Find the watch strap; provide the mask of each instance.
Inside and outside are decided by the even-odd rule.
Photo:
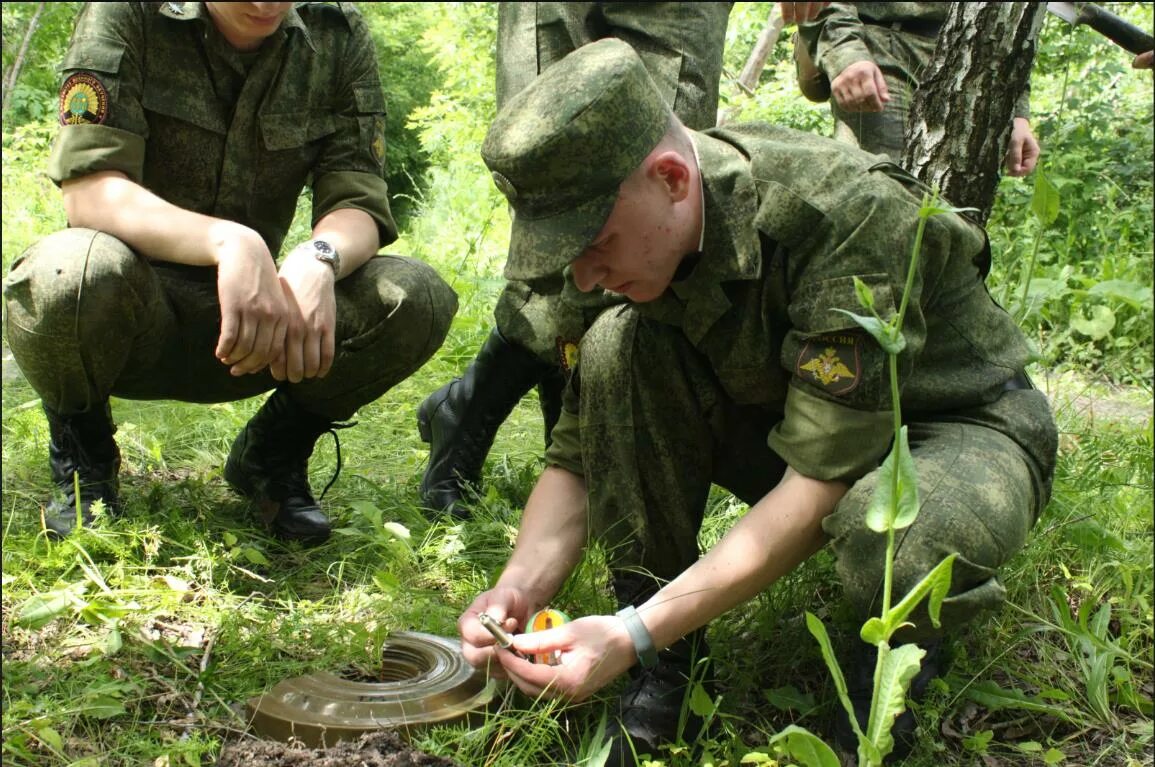
[[[615,613],[624,623],[633,643],[638,660],[643,668],[651,668],[658,663],[658,655],[652,637],[633,606],[627,606]]]

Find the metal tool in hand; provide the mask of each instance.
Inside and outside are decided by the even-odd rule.
[[[509,651],[518,657],[524,660],[531,660],[531,658],[513,647],[511,635],[503,629],[499,622],[486,613],[479,613],[478,618],[479,622],[492,634],[497,642],[498,646]]]

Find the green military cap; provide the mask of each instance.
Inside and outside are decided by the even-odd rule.
[[[549,68],[505,105],[490,127],[482,147],[482,156],[498,187],[511,204],[513,219],[505,276],[510,279],[529,280],[559,272],[595,239],[613,208],[622,182],[635,170],[666,133],[672,114],[633,48],[613,37],[582,46]]]

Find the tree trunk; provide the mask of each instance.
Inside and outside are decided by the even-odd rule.
[[[759,36],[752,51],[736,81],[740,90],[748,96],[753,94],[765,65],[779,38],[784,27],[784,20],[778,3],[771,3],[771,10],[766,24]],[[725,124],[732,115],[733,110],[727,110],[719,120],[719,125]]]
[[[1010,138],[1016,101],[1027,88],[1036,49],[1037,34],[1045,15],[1044,2],[955,2],[940,33],[935,55],[923,72],[911,106],[902,165],[928,185],[938,185],[943,197],[956,206],[978,208],[978,218],[985,222],[990,213],[999,180],[1000,169]]]
[[[0,117],[7,118],[11,95],[20,73],[29,47],[38,25],[40,16],[45,6],[45,2],[39,2],[37,6],[23,36],[20,48],[11,66],[4,79],[2,104],[0,104]]]

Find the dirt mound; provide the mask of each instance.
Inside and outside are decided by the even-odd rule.
[[[364,735],[354,743],[342,742],[331,748],[313,749],[276,742],[250,740],[226,745],[217,763],[218,767],[461,767],[456,762],[413,749],[392,731],[380,731]]]

